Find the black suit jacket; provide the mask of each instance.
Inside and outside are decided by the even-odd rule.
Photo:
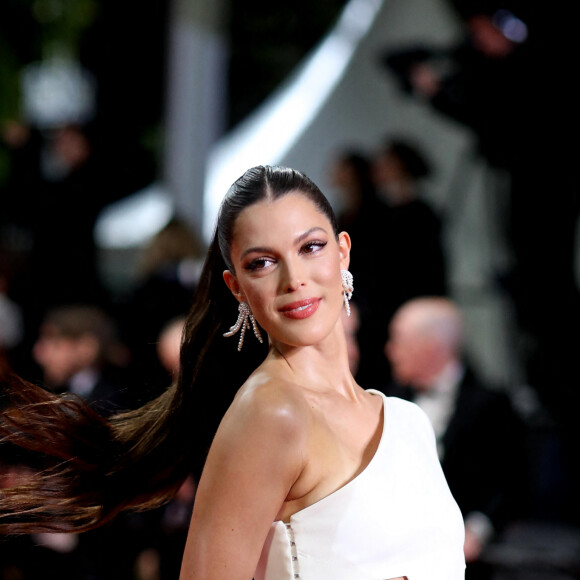
[[[134,387],[128,372],[119,368],[115,368],[108,366],[95,373],[94,382],[90,391],[83,395],[78,395],[83,399],[95,410],[102,415],[106,417],[119,412],[127,410],[135,405],[135,400]],[[65,384],[51,389],[50,390],[58,394],[74,392],[69,382]]]
[[[527,485],[527,470],[524,423],[514,409],[508,396],[502,391],[490,388],[477,379],[473,372],[467,370],[458,388],[455,408],[440,442],[443,448],[441,464],[451,491],[464,516],[475,511],[482,512],[490,519],[496,530],[500,530],[509,522],[519,517],[523,512],[528,494]],[[413,400],[415,395],[411,388],[394,385],[387,393]]]

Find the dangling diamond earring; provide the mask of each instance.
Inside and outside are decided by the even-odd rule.
[[[232,326],[231,326],[229,331],[223,334],[224,337],[230,337],[237,333],[241,328],[241,332],[237,348],[238,352],[241,350],[244,340],[246,330],[250,328],[250,323],[253,330],[254,334],[260,343],[264,343],[262,337],[254,317],[249,306],[246,302],[240,302],[238,308],[239,314],[236,323]]]
[[[354,288],[353,283],[353,275],[347,270],[341,268],[341,272],[343,291],[343,296],[345,308],[346,308],[347,316],[351,316],[350,306],[349,302],[352,297],[353,292]]]

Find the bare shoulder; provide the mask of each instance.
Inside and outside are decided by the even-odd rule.
[[[205,578],[232,577],[233,570],[235,578],[251,578],[267,535],[295,483],[303,474],[307,453],[307,407],[296,392],[296,387],[277,378],[277,374],[255,372],[240,389],[220,425],[210,448],[198,487],[188,542],[189,550],[183,560],[188,570],[195,570],[193,578]],[[229,571],[225,571],[224,562],[228,564]]]
[[[234,421],[241,424],[259,425],[264,433],[277,434],[294,438],[306,434],[312,421],[312,413],[300,387],[292,382],[271,374],[266,371],[258,371],[251,376],[238,392],[225,418],[226,421]]]

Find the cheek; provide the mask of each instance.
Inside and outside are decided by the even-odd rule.
[[[410,363],[414,360],[414,356],[412,351],[407,347],[403,345],[395,344],[391,344],[388,351],[390,359],[397,368],[401,370],[406,370],[410,367]]]
[[[342,290],[342,284],[340,272],[340,261],[337,255],[336,260],[322,261],[320,263],[314,262],[312,265],[311,272],[312,280],[322,286],[329,288],[336,288],[341,294]]]
[[[266,328],[266,321],[269,311],[273,306],[276,295],[274,285],[267,280],[260,280],[260,283],[247,285],[244,289],[244,296],[250,307],[255,318],[262,327]]]
[[[37,362],[42,365],[59,365],[63,355],[62,356],[63,349],[60,343],[50,340],[42,339],[34,346],[34,354]]]

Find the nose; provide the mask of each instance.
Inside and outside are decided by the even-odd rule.
[[[289,293],[295,291],[305,284],[304,270],[297,261],[289,261],[284,263],[283,276],[281,281],[281,285],[284,292]]]

